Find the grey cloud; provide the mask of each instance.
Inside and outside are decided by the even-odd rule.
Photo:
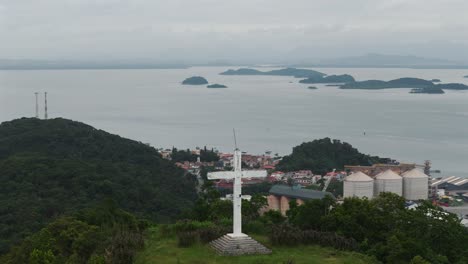
[[[188,59],[200,62],[224,59],[235,61],[249,61],[267,62],[295,60],[302,57],[313,58],[355,55],[370,52],[380,52],[468,60],[468,55],[465,51],[468,46],[468,19],[464,14],[468,7],[468,2],[461,0],[314,0],[245,0],[231,1],[209,0],[57,0],[0,0],[0,33],[2,40],[0,47],[0,58],[50,58],[54,59],[99,58],[145,58],[167,60],[181,60]]]

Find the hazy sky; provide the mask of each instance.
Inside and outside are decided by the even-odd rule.
[[[293,62],[303,58],[312,60],[322,58],[373,53],[412,55],[468,61],[468,1],[464,0],[242,0],[87,0],[0,0],[0,58],[65,59],[156,59],[162,61],[195,62],[212,62],[218,60],[268,62]]]

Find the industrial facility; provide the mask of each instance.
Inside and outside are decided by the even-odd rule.
[[[372,198],[374,195],[374,180],[370,177],[362,172],[356,172],[351,174],[344,179],[344,197],[355,197],[364,198],[362,197]]]
[[[344,179],[344,198],[349,197],[363,197],[372,198],[383,192],[391,192],[402,196],[407,200],[421,200],[428,199],[429,187],[429,176],[425,174],[421,171],[415,168],[414,168],[399,175],[393,171],[389,169],[378,174],[373,178],[362,172],[358,171],[351,174]]]
[[[383,172],[378,174],[375,178],[374,191],[375,196],[378,196],[380,193],[385,192],[391,192],[399,195],[402,196],[403,192],[403,179],[401,176],[389,169]]]

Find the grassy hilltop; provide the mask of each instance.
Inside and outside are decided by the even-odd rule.
[[[265,236],[253,236],[259,241],[273,249],[272,255],[262,255],[233,257],[219,256],[207,245],[202,245],[198,244],[188,248],[181,248],[177,246],[177,239],[173,237],[166,238],[161,236],[157,228],[152,228],[144,250],[137,254],[135,264],[154,264],[158,263],[175,264],[203,264],[242,264],[283,264],[290,260],[295,264],[360,264],[377,263],[370,257],[359,253],[340,251],[331,248],[327,248],[313,245],[306,246],[288,247],[271,246]]]

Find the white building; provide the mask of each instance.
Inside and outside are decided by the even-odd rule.
[[[403,188],[403,179],[401,176],[389,169],[379,174],[375,177],[374,191],[374,195],[377,196],[381,193],[384,192],[389,192],[397,194],[401,196],[402,196]]]
[[[344,198],[349,197],[355,197],[364,198],[362,197],[372,198],[374,193],[374,180],[367,175],[361,172],[355,172],[345,178],[344,183]]]
[[[413,169],[402,174],[403,178],[403,197],[407,200],[423,200],[428,199],[429,177],[421,171],[417,169]]]

